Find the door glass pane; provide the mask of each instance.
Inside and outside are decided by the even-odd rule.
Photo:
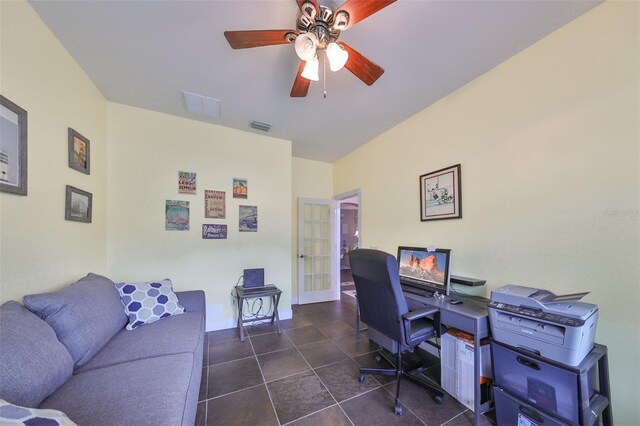
[[[323,269],[322,264],[322,260],[323,260],[321,256],[317,256],[314,258],[315,262],[314,267],[314,271],[312,272],[316,273],[321,272]]]
[[[313,290],[312,283],[312,276],[310,275],[305,275],[304,282],[304,287],[305,291],[311,291]]]
[[[325,222],[329,222],[330,216],[330,209],[328,205],[323,205],[322,208],[322,221]]]

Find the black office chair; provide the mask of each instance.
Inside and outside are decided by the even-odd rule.
[[[402,352],[413,352],[418,345],[432,338],[440,335],[439,310],[430,307],[409,311],[400,285],[398,265],[394,256],[381,251],[368,249],[358,249],[348,253],[359,306],[361,321],[368,325],[368,336],[373,341],[397,356],[395,361],[387,360],[395,365],[395,369],[371,368],[360,368],[359,380],[363,383],[365,374],[384,375],[395,375],[397,380],[395,403],[395,414],[402,415],[402,407],[399,401],[400,382],[402,377],[428,388],[434,395],[434,400],[440,404],[444,401],[444,391],[439,385],[422,375],[410,374],[424,370],[424,366],[403,367]]]

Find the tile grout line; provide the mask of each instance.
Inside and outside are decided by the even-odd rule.
[[[253,353],[254,353],[255,361],[258,366],[261,376],[263,380],[263,384],[267,392],[274,414],[279,425],[282,424],[280,420],[270,391],[263,373],[262,368],[258,360],[258,357],[256,352],[250,335],[248,337]]]

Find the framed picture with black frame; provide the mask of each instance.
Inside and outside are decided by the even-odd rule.
[[[421,221],[460,218],[462,217],[461,192],[461,164],[452,166],[419,176],[420,187],[420,195]]]
[[[89,175],[90,173],[90,141],[72,128],[68,128],[68,164],[70,168]]]
[[[65,220],[89,223],[92,223],[92,194],[86,191],[81,190],[73,186],[67,185],[66,188],[65,213]]]
[[[0,94],[0,192],[10,193],[27,196],[27,111],[17,105]]]

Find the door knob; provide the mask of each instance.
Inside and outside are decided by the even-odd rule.
[[[305,257],[304,254],[302,254],[298,257],[300,258],[301,258],[301,259]]]

